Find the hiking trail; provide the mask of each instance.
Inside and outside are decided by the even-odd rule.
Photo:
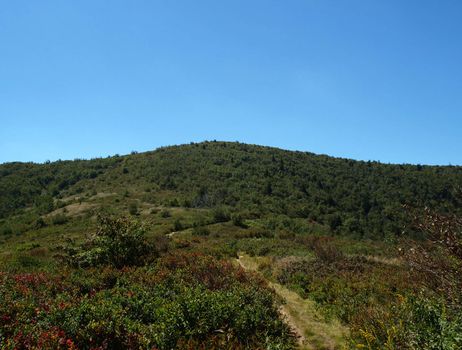
[[[300,349],[309,350],[337,350],[346,348],[346,338],[348,334],[348,329],[337,320],[333,320],[327,321],[316,308],[316,303],[308,299],[304,299],[297,294],[278,283],[268,281],[269,286],[286,302],[280,307],[279,311],[285,321],[289,326],[296,337]],[[244,270],[259,273],[258,268],[258,258],[253,258],[246,255],[239,255],[237,262]]]

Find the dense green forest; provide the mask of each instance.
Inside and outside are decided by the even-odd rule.
[[[274,148],[227,142],[206,142],[195,144],[160,148],[152,152],[88,160],[61,161],[43,164],[23,163],[9,163],[0,165],[0,218],[5,218],[26,208],[34,207],[40,214],[53,211],[57,200],[73,195],[100,193],[134,194],[139,201],[161,205],[200,208],[225,207],[247,218],[256,218],[268,215],[284,215],[291,218],[304,218],[329,227],[332,232],[370,238],[382,238],[387,235],[401,233],[405,223],[402,208],[403,203],[420,208],[427,206],[445,212],[459,212],[462,206],[458,194],[462,185],[462,167],[450,166],[394,165],[335,158],[308,153],[287,151]]]
[[[31,163],[8,163],[0,165],[0,349],[261,349],[316,349],[327,350],[360,349],[456,350],[462,348],[462,166],[395,165],[350,160],[260,146],[225,142],[205,142],[161,148],[151,152],[84,160]]]

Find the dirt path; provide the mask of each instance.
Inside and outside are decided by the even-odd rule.
[[[282,305],[279,309],[280,314],[282,315],[286,322],[290,327],[297,339],[298,344],[301,346],[306,342],[306,340],[301,329],[300,329],[288,310],[287,309],[286,305]],[[244,264],[243,260],[246,257],[241,255],[237,260],[239,264],[244,270],[248,270],[255,271],[254,269],[249,267]],[[276,288],[276,284],[269,282],[269,285],[275,290],[278,295],[280,295]]]
[[[290,290],[279,284],[268,281],[269,285],[275,290],[275,292],[285,300],[285,304],[281,306],[279,311],[296,336],[300,348],[308,350],[335,350],[345,348],[345,341],[348,331],[338,320],[326,321],[316,308],[314,301],[301,298],[298,294]],[[258,263],[256,259],[245,255],[240,255],[237,261],[244,270],[258,272]]]

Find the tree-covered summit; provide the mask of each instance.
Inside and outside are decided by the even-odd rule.
[[[222,208],[247,218],[252,218],[273,215],[282,215],[291,218],[302,218],[327,226],[333,233],[379,238],[387,234],[395,234],[401,232],[406,223],[401,205],[406,204],[416,207],[430,207],[440,211],[460,212],[462,207],[459,193],[462,186],[462,167],[450,166],[396,165],[337,158],[309,153],[238,143],[214,141],[159,148],[155,151],[87,160],[61,161],[42,164],[26,163],[8,163],[0,165],[0,218],[5,218],[29,208],[43,214],[53,210],[59,200],[72,196],[81,196],[100,193],[116,193],[143,202],[169,206],[205,208]]]

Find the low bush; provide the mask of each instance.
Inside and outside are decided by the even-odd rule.
[[[192,231],[192,235],[197,236],[208,236],[210,233],[209,229],[207,227],[203,226],[195,226]]]
[[[334,239],[330,237],[320,236],[309,236],[305,241],[305,243],[313,252],[318,259],[322,261],[327,263],[331,263],[342,260],[344,258],[344,254],[342,252],[334,243]]]
[[[31,228],[38,229],[42,228],[46,226],[46,222],[44,221],[42,217],[38,217],[31,226],[33,227]]]
[[[175,231],[179,231],[183,229],[183,225],[181,221],[178,219],[177,218],[174,222],[173,226],[173,230]]]
[[[62,225],[68,222],[68,218],[63,214],[55,214],[51,219],[52,224],[55,225]]]
[[[246,228],[248,227],[245,223],[244,219],[243,218],[240,214],[236,214],[232,216],[232,221],[234,225],[242,228]]]
[[[227,209],[226,209],[222,207],[216,207],[213,211],[213,217],[215,222],[218,223],[222,222],[226,222],[230,220],[230,215]]]
[[[354,343],[357,348],[378,349],[402,349],[445,350],[462,349],[462,318],[459,313],[453,314],[449,313],[443,301],[421,295],[412,295],[407,297],[399,296],[395,304],[391,309],[391,312],[369,313],[363,321],[363,327],[355,330],[356,339]]]
[[[236,232],[235,236],[240,239],[249,238],[273,238],[275,234],[271,231],[266,229],[257,228],[253,228],[253,227],[246,230],[243,230]]]
[[[7,225],[5,225],[0,228],[0,235],[4,235],[6,236],[11,235],[13,234],[13,230],[12,230],[11,226]]]
[[[138,205],[136,202],[132,202],[128,205],[130,206],[128,208],[130,215],[137,215],[139,214]]]
[[[110,267],[73,270],[55,275],[40,273],[18,274],[0,273],[0,341],[3,349],[192,349],[294,349],[294,341],[286,324],[279,318],[277,298],[264,282],[229,263],[198,254],[181,254],[163,257],[152,267],[133,267],[120,270]]]

